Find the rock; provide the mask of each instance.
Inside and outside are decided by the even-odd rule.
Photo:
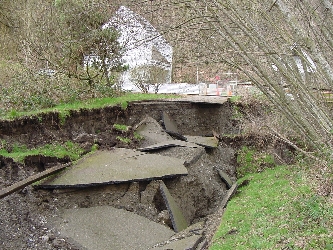
[[[50,238],[49,237],[48,235],[43,235],[41,238],[43,242],[48,242]]]
[[[168,210],[165,210],[161,211],[158,215],[158,219],[159,223],[161,223],[168,226],[168,227],[172,228],[172,224],[169,212]]]
[[[57,238],[53,240],[52,245],[57,248],[62,248],[66,246],[66,243],[64,239],[59,239]]]

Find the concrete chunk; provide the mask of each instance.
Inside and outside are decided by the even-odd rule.
[[[228,202],[235,193],[236,193],[237,189],[237,183],[234,183],[230,189],[229,189],[227,193],[223,199],[221,203],[220,208],[222,208],[226,207],[226,206]]]
[[[209,148],[214,148],[218,147],[218,141],[215,137],[211,137],[193,136],[189,136],[185,135],[185,138],[186,136],[188,142],[196,143],[197,144],[204,147]]]
[[[132,181],[149,180],[160,178],[165,178],[175,176],[187,175],[187,169],[185,168],[183,160],[172,157],[150,154],[146,154],[138,151],[126,149],[117,148],[111,151],[99,151],[86,157],[70,168],[67,169],[58,175],[56,175],[40,184],[40,187],[45,188],[79,187],[95,185],[119,183]]]
[[[226,184],[229,190],[232,186],[233,184],[233,182],[232,181],[226,173],[221,170],[218,170],[218,172],[221,178]]]
[[[179,232],[187,228],[188,224],[182,212],[179,207],[174,200],[164,182],[163,181],[160,185],[161,192],[164,200],[168,209],[171,219],[173,227],[175,231],[175,232]]]
[[[176,146],[183,147],[197,148],[200,146],[194,143],[186,142],[178,140],[170,140],[172,141],[167,141],[159,143],[158,143],[144,147],[138,148],[139,151],[143,151],[143,152],[147,151],[151,151],[164,148],[173,147],[178,147]]]
[[[179,133],[178,130],[176,122],[172,119],[168,113],[164,111],[163,114],[163,120],[166,132],[167,131],[171,131],[175,133]]]
[[[144,137],[144,140],[141,142],[143,146],[145,146],[163,142],[173,140],[173,139],[169,134],[165,132],[161,126],[156,120],[151,117],[148,116],[138,124],[135,129],[137,133]]]
[[[169,115],[169,114],[164,111],[163,114],[163,121],[165,129],[166,132],[174,138],[180,140],[185,141],[188,139],[178,132],[177,124],[176,123]]]
[[[168,250],[172,249],[177,250],[195,250],[199,244],[201,240],[202,236],[200,235],[192,235],[192,236],[177,240],[171,242],[163,246],[154,247],[153,249],[164,250]]]
[[[157,243],[168,239],[175,233],[165,226],[154,222],[146,218],[124,210],[106,206],[75,209],[67,209],[62,212],[59,217],[51,218],[51,222],[64,237],[69,237],[84,248],[89,250],[104,249],[131,249],[144,250],[149,249]]]

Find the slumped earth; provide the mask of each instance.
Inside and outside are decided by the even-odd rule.
[[[102,109],[73,111],[63,124],[56,113],[45,114],[40,118],[23,118],[13,121],[3,121],[0,126],[1,139],[9,143],[19,142],[34,147],[54,142],[64,142],[70,140],[80,144],[88,152],[94,144],[99,144],[99,150],[96,155],[108,152],[129,152],[135,158],[145,157],[144,171],[138,171],[139,175],[133,174],[133,170],[127,172],[126,177],[111,175],[106,177],[108,171],[88,166],[85,183],[69,180],[61,182],[60,177],[74,169],[75,165],[62,172],[8,196],[0,200],[1,217],[0,227],[1,248],[6,249],[187,249],[205,249],[208,245],[223,209],[221,205],[231,186],[236,180],[236,150],[242,144],[241,139],[223,139],[222,135],[239,133],[238,122],[232,119],[233,109],[230,103],[221,98],[214,102],[200,101],[160,101],[131,103],[126,110],[116,107],[109,107]],[[0,157],[0,184],[2,188],[56,165],[68,162],[68,158],[61,159],[39,156],[26,157],[24,165],[8,158]],[[122,159],[110,159],[110,164],[119,162],[120,170],[137,165],[133,158],[124,165]],[[118,131],[113,128],[113,124],[124,124],[132,127],[127,131]],[[132,138],[134,143],[127,144],[118,140],[117,136]],[[154,169],[154,165],[161,168],[162,172],[152,174],[149,169]],[[89,178],[104,171],[103,178],[91,180]],[[143,136],[143,140],[134,140],[134,132],[139,133]],[[73,177],[79,177],[79,172],[72,172]],[[102,164],[109,165],[102,160]]]

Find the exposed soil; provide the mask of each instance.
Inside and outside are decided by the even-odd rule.
[[[231,104],[221,99],[212,103],[205,100],[189,100],[140,102],[132,103],[124,110],[119,107],[111,107],[95,110],[88,110],[72,111],[63,124],[57,113],[44,114],[37,117],[26,117],[13,121],[0,121],[0,139],[6,141],[9,148],[15,143],[25,144],[29,147],[34,147],[56,142],[65,142],[70,140],[78,143],[89,152],[93,144],[98,144],[100,149],[111,149],[115,147],[137,148],[141,143],[133,137],[133,129],[128,132],[120,132],[112,128],[114,123],[127,125],[135,127],[147,114],[163,125],[161,112],[166,111],[176,122],[180,133],[190,135],[221,135],[219,146],[215,149],[192,148],[191,150],[177,147],[159,151],[155,153],[176,157],[184,160],[195,159],[187,165],[189,174],[186,176],[163,180],[182,210],[187,221],[191,224],[201,221],[207,222],[205,234],[209,241],[219,223],[222,210],[219,206],[227,190],[226,185],[219,176],[217,170],[224,170],[234,182],[237,176],[236,165],[236,151],[241,145],[255,143],[255,138],[244,138],[240,135],[232,138],[222,135],[238,134],[240,130],[238,122],[233,119],[233,109]],[[63,189],[47,190],[39,189],[29,186],[0,200],[1,215],[0,220],[0,249],[83,249],[70,239],[64,238],[49,222],[51,218],[57,216],[59,210],[66,208],[83,208],[97,206],[111,206],[125,209],[171,227],[170,221],[164,216],[166,209],[160,194],[158,181],[154,180],[93,187],[77,189]],[[62,159],[40,156],[32,156],[26,158],[23,164],[8,158],[0,157],[0,188],[3,188],[52,166],[69,162],[69,158]],[[267,138],[264,143],[272,148],[276,148],[276,154],[283,158],[283,153],[286,146],[278,142],[273,142]],[[132,138],[132,144],[125,144],[115,138],[120,135]]]

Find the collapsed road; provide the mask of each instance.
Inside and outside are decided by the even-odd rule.
[[[219,140],[221,134],[234,134],[240,131],[237,122],[233,118],[232,105],[223,98],[196,101],[189,100],[138,102],[130,103],[126,110],[119,107],[107,107],[103,109],[72,111],[63,123],[57,113],[44,114],[39,117],[27,117],[12,121],[3,121],[0,126],[1,139],[8,144],[18,142],[33,147],[54,142],[65,142],[70,140],[80,144],[88,154],[62,171],[29,185],[23,185],[21,189],[1,199],[0,204],[1,213],[0,227],[1,248],[6,249],[206,249],[212,234],[212,224],[219,224],[219,218],[212,220],[211,216],[220,212],[236,189],[236,170],[235,147]],[[61,159],[39,155],[26,157],[23,164],[2,156],[0,160],[0,186],[2,190],[18,182],[59,165],[70,163],[68,158]],[[128,126],[127,132],[114,129],[114,124],[124,124]],[[134,142],[129,145],[119,140],[119,136],[130,137]],[[88,153],[95,143],[100,147],[96,152]],[[134,133],[140,134],[142,140],[132,137]]]

